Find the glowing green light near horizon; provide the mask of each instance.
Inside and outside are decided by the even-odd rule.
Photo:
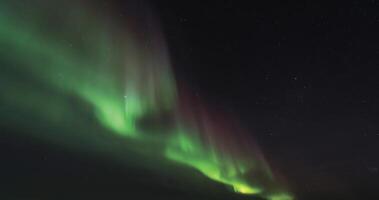
[[[243,164],[234,162],[228,158],[220,158],[218,154],[213,150],[206,149],[203,145],[201,145],[200,141],[196,141],[196,138],[190,138],[189,134],[179,133],[175,137],[171,138],[171,142],[170,142],[166,151],[166,155],[168,158],[193,167],[197,169],[202,173],[213,180],[229,185],[233,187],[234,191],[245,194],[256,194],[262,191],[258,188],[255,188],[251,186],[240,177],[246,172],[247,168]]]
[[[293,200],[293,197],[286,193],[281,193],[277,194],[269,195],[267,198],[270,200]]]
[[[288,200],[293,198],[289,194],[269,195],[270,188],[252,185],[245,175],[250,170],[254,170],[251,160],[240,160],[236,154],[222,151],[215,146],[203,142],[199,135],[204,133],[185,129],[175,123],[174,130],[156,130],[170,133],[166,136],[149,134],[137,126],[139,119],[162,112],[180,113],[176,111],[176,84],[169,69],[170,65],[167,51],[158,31],[149,29],[150,33],[140,36],[132,30],[113,30],[107,25],[112,23],[85,12],[87,9],[71,2],[75,8],[66,13],[62,10],[68,4],[56,1],[20,3],[4,0],[0,0],[3,4],[0,13],[0,56],[4,71],[0,75],[1,85],[0,102],[4,105],[16,107],[22,112],[27,112],[44,119],[47,125],[53,121],[64,121],[71,117],[83,124],[83,132],[91,128],[92,124],[88,124],[69,102],[45,90],[48,89],[68,97],[72,96],[89,105],[91,109],[85,111],[96,117],[97,122],[116,135],[122,136],[124,140],[136,141],[146,144],[154,140],[162,151],[155,151],[153,155],[194,168],[212,180],[232,187],[235,192],[246,194],[262,194],[272,200]],[[57,20],[53,23],[63,26],[50,28],[49,16]],[[68,142],[77,143],[76,138],[66,136]],[[93,133],[93,141],[100,144],[97,134]],[[81,138],[90,139],[84,133],[75,137]],[[257,158],[252,151],[251,159]],[[27,75],[27,81],[20,78]],[[178,124],[187,124],[184,120]],[[253,162],[264,162],[257,159]],[[148,144],[143,147],[149,148]]]

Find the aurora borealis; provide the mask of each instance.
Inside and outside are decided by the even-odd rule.
[[[119,140],[126,141],[124,150],[138,153],[144,156],[157,158],[154,162],[166,162],[186,166],[199,172],[209,179],[226,185],[237,193],[260,196],[272,200],[289,200],[293,198],[276,179],[256,144],[243,136],[243,130],[233,121],[219,113],[213,114],[196,98],[192,98],[179,88],[171,70],[170,57],[158,22],[148,8],[144,8],[145,13],[131,13],[126,22],[112,15],[112,8],[101,12],[87,1],[81,3],[57,1],[13,1],[1,0],[0,13],[0,34],[1,90],[0,101],[2,105],[10,109],[15,117],[9,116],[10,120],[17,121],[20,117],[32,127],[41,122],[52,130],[60,128],[59,134],[41,134],[34,137],[80,151],[89,151],[128,162],[131,158],[125,157],[118,151],[117,155],[111,150],[104,150],[113,146],[107,146],[106,135],[110,134]],[[81,135],[75,135],[69,133],[79,128]],[[104,127],[99,132],[97,126]]]

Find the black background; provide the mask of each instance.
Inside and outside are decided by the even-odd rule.
[[[301,199],[360,199],[375,196],[375,188],[379,188],[378,177],[379,130],[378,123],[379,93],[378,68],[379,42],[377,38],[379,31],[379,1],[340,1],[336,2],[296,1],[206,1],[197,4],[192,1],[175,3],[165,1],[157,4],[162,13],[168,39],[179,79],[191,82],[193,93],[200,93],[220,109],[227,110],[239,115],[255,136],[275,169],[279,168],[286,176]],[[180,33],[178,33],[176,24],[180,24]]]

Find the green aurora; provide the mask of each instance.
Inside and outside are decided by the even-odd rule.
[[[57,134],[41,134],[31,131],[37,138],[43,139],[55,144],[82,151],[88,151],[123,160],[132,160],[119,152],[125,151],[134,152],[148,157],[155,157],[195,169],[210,179],[228,186],[238,193],[261,196],[273,200],[289,200],[294,198],[276,182],[274,176],[259,152],[239,153],[219,144],[223,136],[218,136],[217,123],[205,120],[207,116],[197,113],[186,113],[179,109],[181,100],[170,66],[168,52],[157,22],[146,9],[143,15],[139,14],[129,15],[127,23],[113,16],[111,7],[105,12],[84,3],[67,2],[52,0],[20,1],[0,0],[0,61],[1,65],[0,84],[1,91],[0,98],[2,109],[6,108],[12,114],[5,116],[4,111],[1,117],[13,121],[15,125],[24,124],[31,127],[41,124],[50,130],[61,129]],[[117,139],[127,141],[116,147],[106,141],[104,134],[113,134]],[[253,171],[264,173],[265,181],[256,181]],[[81,134],[70,134],[73,128],[81,130]],[[166,118],[174,118],[169,122],[164,122]],[[225,134],[234,134],[233,129]],[[100,126],[105,131],[98,131]],[[169,117],[161,113],[169,113]],[[143,125],[142,120],[148,121]]]

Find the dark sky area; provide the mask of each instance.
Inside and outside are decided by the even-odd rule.
[[[151,3],[160,20],[168,44],[174,70],[178,81],[186,85],[192,93],[200,95],[215,108],[234,114],[256,139],[273,169],[283,176],[290,188],[300,200],[341,199],[379,199],[377,192],[379,183],[379,1],[261,1],[227,0],[182,1],[156,0]],[[13,136],[13,130],[5,130],[0,143],[1,171],[6,174],[2,179],[7,181],[6,191],[39,191],[45,188],[50,192],[45,195],[38,194],[35,199],[127,199],[133,196],[137,199],[246,199],[250,198],[222,192],[209,194],[201,188],[174,187],[170,180],[159,175],[136,169],[127,169],[123,166],[100,161],[90,156],[84,157],[39,143],[27,138],[21,140]],[[123,1],[114,1],[122,14]],[[35,184],[35,178],[40,180],[41,184]]]
[[[160,11],[179,80],[190,81],[193,92],[201,94],[220,109],[228,110],[239,115],[255,136],[269,159],[274,163],[273,168],[279,168],[287,177],[295,190],[304,195],[304,199],[322,198],[343,199],[359,199],[373,195],[378,187],[379,165],[378,155],[379,151],[379,72],[378,68],[379,60],[379,1],[345,1],[341,2],[293,1],[204,1],[200,3],[192,1],[159,1],[156,5]]]

